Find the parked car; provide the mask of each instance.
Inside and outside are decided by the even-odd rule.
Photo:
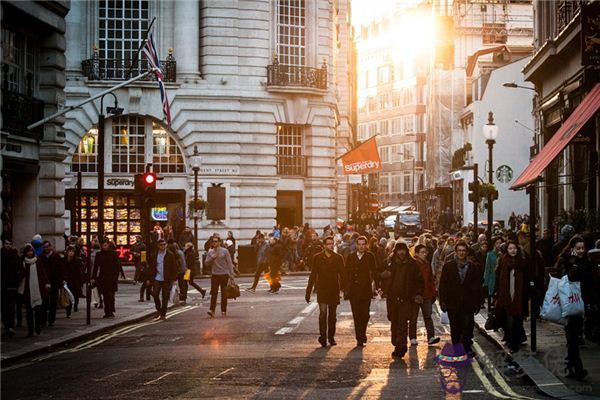
[[[394,228],[395,236],[398,237],[402,237],[419,235],[423,232],[420,217],[420,213],[415,211],[404,211],[397,214]]]

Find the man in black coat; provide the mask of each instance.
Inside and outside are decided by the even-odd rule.
[[[367,251],[367,238],[361,235],[357,240],[357,251],[350,254],[346,260],[347,289],[345,293],[344,299],[349,299],[353,316],[357,346],[362,347],[367,341],[366,332],[367,326],[370,316],[370,306],[373,295],[373,282],[377,272],[377,265],[375,257],[372,253]]]
[[[412,257],[410,257],[408,246],[403,242],[397,242],[394,248],[394,252],[387,268],[382,274],[383,278],[388,280],[387,309],[387,314],[391,324],[391,341],[395,348],[392,354],[395,357],[403,357],[407,350],[408,325],[410,319],[414,313],[414,305],[423,301],[422,295],[423,291],[424,283],[422,275],[418,266]]]
[[[21,262],[19,258],[18,252],[13,246],[11,240],[4,240],[1,252],[1,261],[0,265],[1,277],[1,294],[2,322],[6,333],[8,337],[13,337],[15,333],[14,329],[15,321],[15,315],[17,291],[20,282]]]
[[[335,340],[336,318],[337,305],[340,303],[340,290],[344,288],[345,281],[344,274],[344,262],[342,256],[333,252],[334,241],[332,237],[328,237],[324,239],[324,250],[313,257],[312,263],[312,268],[306,291],[305,300],[309,303],[313,287],[315,287],[317,294],[317,300],[319,307],[319,329],[320,335],[318,340],[322,347],[327,346],[327,339],[332,346],[337,344]]]
[[[476,261],[467,258],[468,246],[465,241],[459,240],[455,246],[455,255],[444,264],[439,286],[440,307],[443,311],[447,311],[450,323],[451,337],[453,344],[461,343],[468,354],[472,355],[472,343],[474,324],[474,315],[479,311],[482,287],[482,268]]]
[[[153,293],[155,304],[158,313],[155,320],[166,320],[166,315],[171,287],[174,281],[177,280],[178,269],[177,254],[167,250],[167,242],[163,239],[159,239],[158,244],[158,251],[150,255],[148,259],[148,263],[150,271],[149,275],[154,280]]]
[[[115,310],[115,294],[118,289],[118,279],[121,268],[121,263],[116,252],[110,248],[110,244],[108,240],[104,240],[101,245],[101,250],[95,255],[94,265],[92,275],[91,284],[96,285],[100,293],[103,297],[104,305],[104,314],[103,318],[113,318]]]
[[[45,271],[47,277],[51,286],[48,294],[44,302],[43,320],[42,324],[44,325],[53,326],[56,318],[56,313],[59,290],[65,281],[63,259],[54,249],[53,245],[48,241],[44,241],[42,245],[43,251],[39,259]]]

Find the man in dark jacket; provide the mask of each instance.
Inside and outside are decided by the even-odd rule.
[[[118,279],[121,268],[121,264],[116,252],[110,248],[110,241],[104,240],[101,245],[101,250],[97,253],[95,257],[91,283],[97,286],[100,293],[103,297],[104,303],[104,314],[103,318],[113,318],[115,310],[115,294],[118,289]]]
[[[416,344],[417,323],[419,310],[421,310],[427,334],[428,345],[432,345],[439,342],[440,338],[435,336],[435,331],[433,321],[431,316],[433,303],[436,301],[437,292],[435,284],[435,280],[430,262],[427,259],[429,252],[425,245],[420,244],[415,247],[415,261],[420,271],[424,284],[422,296],[424,300],[419,304],[415,304],[414,313],[409,326],[409,335],[411,338],[411,344]]]
[[[482,268],[473,260],[467,258],[468,246],[463,240],[456,242],[454,257],[446,262],[443,269],[439,287],[440,305],[442,311],[447,311],[450,323],[452,344],[462,343],[466,352],[472,355],[472,342],[474,323],[474,315],[479,311],[482,287]]]
[[[407,350],[407,346],[406,342],[407,338],[409,321],[413,313],[414,303],[421,303],[423,300],[422,296],[424,283],[418,267],[414,260],[409,254],[408,246],[403,242],[397,242],[394,248],[394,252],[387,269],[382,274],[383,279],[389,279],[387,299],[387,314],[391,324],[391,338],[392,344],[396,347],[391,356],[398,357],[403,357]]]
[[[8,337],[13,337],[15,333],[14,329],[15,317],[15,311],[17,291],[20,281],[21,264],[17,250],[13,246],[11,240],[4,240],[1,252],[1,261],[0,265],[1,277],[1,292],[2,322],[6,333]]]
[[[173,283],[177,278],[178,270],[178,255],[167,250],[167,242],[163,239],[159,239],[158,244],[158,250],[150,256],[148,261],[150,270],[150,276],[154,279],[153,291],[153,295],[157,312],[156,320],[166,320],[166,315],[171,287]]]
[[[42,245],[43,250],[41,255],[39,258],[51,286],[48,294],[44,302],[43,320],[42,324],[44,325],[53,326],[56,318],[56,313],[59,290],[62,287],[65,280],[64,273],[63,259],[58,253],[54,251],[53,245],[48,241],[44,241]]]
[[[344,262],[342,256],[333,252],[334,241],[332,237],[328,237],[324,239],[324,250],[313,257],[312,264],[312,268],[306,291],[305,300],[310,303],[310,297],[314,286],[317,293],[317,300],[319,307],[319,329],[320,335],[318,340],[322,347],[327,346],[327,339],[332,346],[337,344],[335,340],[336,318],[336,314],[337,306],[340,301],[340,290],[344,288]]]
[[[344,298],[350,300],[355,329],[355,334],[358,347],[362,347],[367,341],[366,332],[367,326],[370,316],[370,306],[373,295],[373,284],[374,278],[377,273],[377,266],[375,257],[372,253],[367,251],[367,238],[361,235],[357,240],[357,251],[350,254],[346,261],[346,267],[347,287]]]

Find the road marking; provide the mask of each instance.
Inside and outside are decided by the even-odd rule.
[[[214,380],[218,380],[222,379],[220,377],[231,371],[235,369],[234,366],[223,371],[211,379]]]
[[[483,372],[479,363],[475,358],[472,358],[472,362],[471,364],[472,368],[488,393],[493,396],[497,398],[505,399],[509,399],[511,398],[500,393],[496,390],[492,384],[488,379]]]
[[[163,321],[151,321],[149,322],[141,322],[133,325],[120,328],[110,333],[106,333],[88,341],[71,348],[58,351],[42,356],[37,357],[31,360],[33,361],[14,365],[6,368],[2,368],[1,371],[4,372],[28,366],[65,353],[74,353],[94,347],[112,338],[125,334],[143,327],[153,325]],[[182,308],[170,311],[167,313],[166,318],[168,319],[184,312],[200,307],[196,305],[189,305]]]
[[[311,302],[310,304],[303,309],[300,313],[302,315],[306,315],[311,314],[314,310],[318,308],[318,303],[316,302]]]
[[[100,382],[112,377],[117,376],[125,372],[129,371],[128,369],[124,369],[119,372],[114,373],[106,376],[102,378],[94,378],[93,381]]]
[[[520,395],[513,391],[503,377],[498,371],[486,354],[477,342],[473,341],[473,348],[478,355],[482,362],[485,360],[484,366],[500,387],[506,393],[512,398],[524,400],[536,400],[530,397]]]
[[[144,383],[143,385],[148,385],[157,383],[157,382],[166,377],[170,375],[174,374],[174,372],[167,372],[158,378]]]
[[[286,323],[287,326],[283,327],[275,332],[275,335],[283,335],[287,334],[291,332],[299,326],[302,321],[316,310],[319,304],[315,302],[311,302],[310,304],[306,306],[303,310],[300,311],[298,315],[291,320]]]
[[[275,335],[283,335],[289,333],[293,330],[293,327],[284,327],[275,332]]]
[[[292,325],[296,325],[300,323],[304,320],[305,317],[301,316],[298,316],[288,322],[288,324]]]

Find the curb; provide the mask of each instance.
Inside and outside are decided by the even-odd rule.
[[[484,326],[485,322],[485,317],[478,313],[475,317],[475,324],[480,333],[493,343],[497,347],[505,353],[509,359],[521,368],[524,374],[528,376],[540,392],[555,399],[568,400],[585,400],[596,399],[596,397],[582,395],[570,389],[557,377],[553,374],[534,357],[529,357],[525,360],[516,360],[505,347],[496,337],[486,330]]]
[[[0,364],[1,368],[7,367],[22,359],[42,353],[46,353],[56,349],[56,348],[68,345],[74,342],[80,341],[99,334],[134,323],[140,322],[156,314],[156,311],[152,311],[139,316],[121,321],[109,326],[100,327],[92,331],[86,332],[76,336],[67,337],[66,339],[59,339],[55,342],[14,356],[1,359]],[[171,305],[166,309],[170,310],[181,305]]]

